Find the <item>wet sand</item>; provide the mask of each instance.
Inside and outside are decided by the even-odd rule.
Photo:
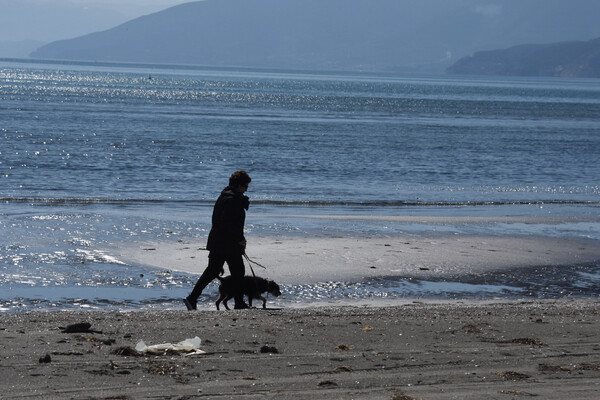
[[[341,237],[337,238],[311,237],[249,237],[247,253],[251,259],[267,268],[254,267],[256,272],[282,284],[305,284],[334,281],[359,281],[365,278],[376,277],[428,278],[461,280],[464,276],[522,268],[549,266],[567,266],[582,265],[600,262],[600,244],[598,240],[578,238],[558,238],[542,236],[496,236],[441,234],[407,234],[385,237]],[[207,264],[208,256],[204,240],[174,237],[172,241],[154,242],[131,245],[108,250],[109,254],[126,263],[132,263],[200,275]]]
[[[357,398],[406,400],[413,399],[593,399],[600,398],[600,300],[502,303],[411,303],[388,307],[297,308],[276,310],[208,311],[189,312],[181,310],[131,312],[53,312],[0,314],[0,345],[2,357],[0,379],[2,398],[111,399],[186,398],[249,398],[346,399]],[[138,354],[133,350],[140,339],[149,345],[179,341],[197,336],[201,338],[204,354],[187,356],[180,353]],[[64,328],[83,321],[92,325],[87,331],[67,333]]]

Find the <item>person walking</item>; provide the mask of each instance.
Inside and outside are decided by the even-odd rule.
[[[244,309],[249,307],[243,300],[242,283],[245,273],[245,267],[243,261],[246,245],[246,240],[244,236],[244,228],[246,211],[249,207],[249,198],[244,195],[248,188],[251,179],[246,171],[240,170],[233,173],[229,179],[229,184],[221,193],[214,206],[212,217],[212,226],[207,243],[207,249],[209,253],[209,261],[207,267],[195,285],[190,295],[182,299],[188,310],[196,310],[198,299],[205,287],[218,276],[224,272],[223,265],[227,263],[232,279],[235,304],[234,309]]]

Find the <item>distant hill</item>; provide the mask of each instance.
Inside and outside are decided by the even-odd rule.
[[[600,35],[600,25],[597,18],[600,13],[600,0],[523,0],[507,2],[491,2],[487,0],[239,0],[206,0],[183,4],[133,20],[109,30],[47,44],[31,54],[32,58],[51,59],[156,63],[318,70],[442,72],[459,59],[480,49],[507,47],[521,43],[539,43],[569,40],[581,40]]]
[[[588,41],[568,42],[542,45],[522,45],[500,50],[476,52],[472,57],[465,57],[448,68],[447,72],[453,74],[490,75],[568,77],[600,78],[600,38]]]

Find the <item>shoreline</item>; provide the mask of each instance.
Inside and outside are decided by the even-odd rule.
[[[0,315],[0,342],[3,358],[0,380],[4,398],[14,399],[34,396],[54,399],[89,398],[256,398],[338,399],[343,398],[402,399],[464,399],[537,397],[547,399],[596,399],[600,393],[600,349],[596,340],[600,327],[600,299],[554,301],[414,303],[383,307],[329,307],[190,312],[177,310],[122,312],[38,312]],[[148,346],[165,343],[175,343],[198,336],[201,340],[200,349],[206,353],[187,356],[181,353],[136,354],[133,350],[142,339]],[[63,327],[89,322],[87,331],[67,333]]]
[[[251,259],[267,268],[253,267],[255,275],[278,282],[284,296],[268,299],[270,307],[296,307],[325,305],[372,304],[383,307],[407,301],[525,299],[596,298],[600,279],[600,239],[539,236],[457,234],[453,233],[408,233],[384,235],[342,235],[329,232],[329,236],[268,236],[248,235],[249,245],[247,251]],[[119,242],[112,247],[96,248],[85,243],[76,244],[73,270],[60,285],[32,285],[27,281],[6,290],[6,297],[0,305],[0,312],[25,312],[39,310],[107,309],[114,312],[122,309],[165,310],[183,307],[179,300],[188,295],[208,260],[204,236],[189,236],[173,233],[160,240]],[[214,282],[203,295],[200,302],[202,309],[213,310],[218,282]],[[37,280],[56,278],[50,268]],[[246,262],[246,275],[252,274]]]

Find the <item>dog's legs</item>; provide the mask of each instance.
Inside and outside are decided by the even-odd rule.
[[[234,297],[229,295],[224,299],[223,303],[226,309],[229,310],[230,310],[230,309],[227,304],[228,301],[232,298]]]
[[[264,297],[263,296],[259,296],[259,300],[262,300],[262,308],[265,309],[266,309],[266,305],[267,299]]]

